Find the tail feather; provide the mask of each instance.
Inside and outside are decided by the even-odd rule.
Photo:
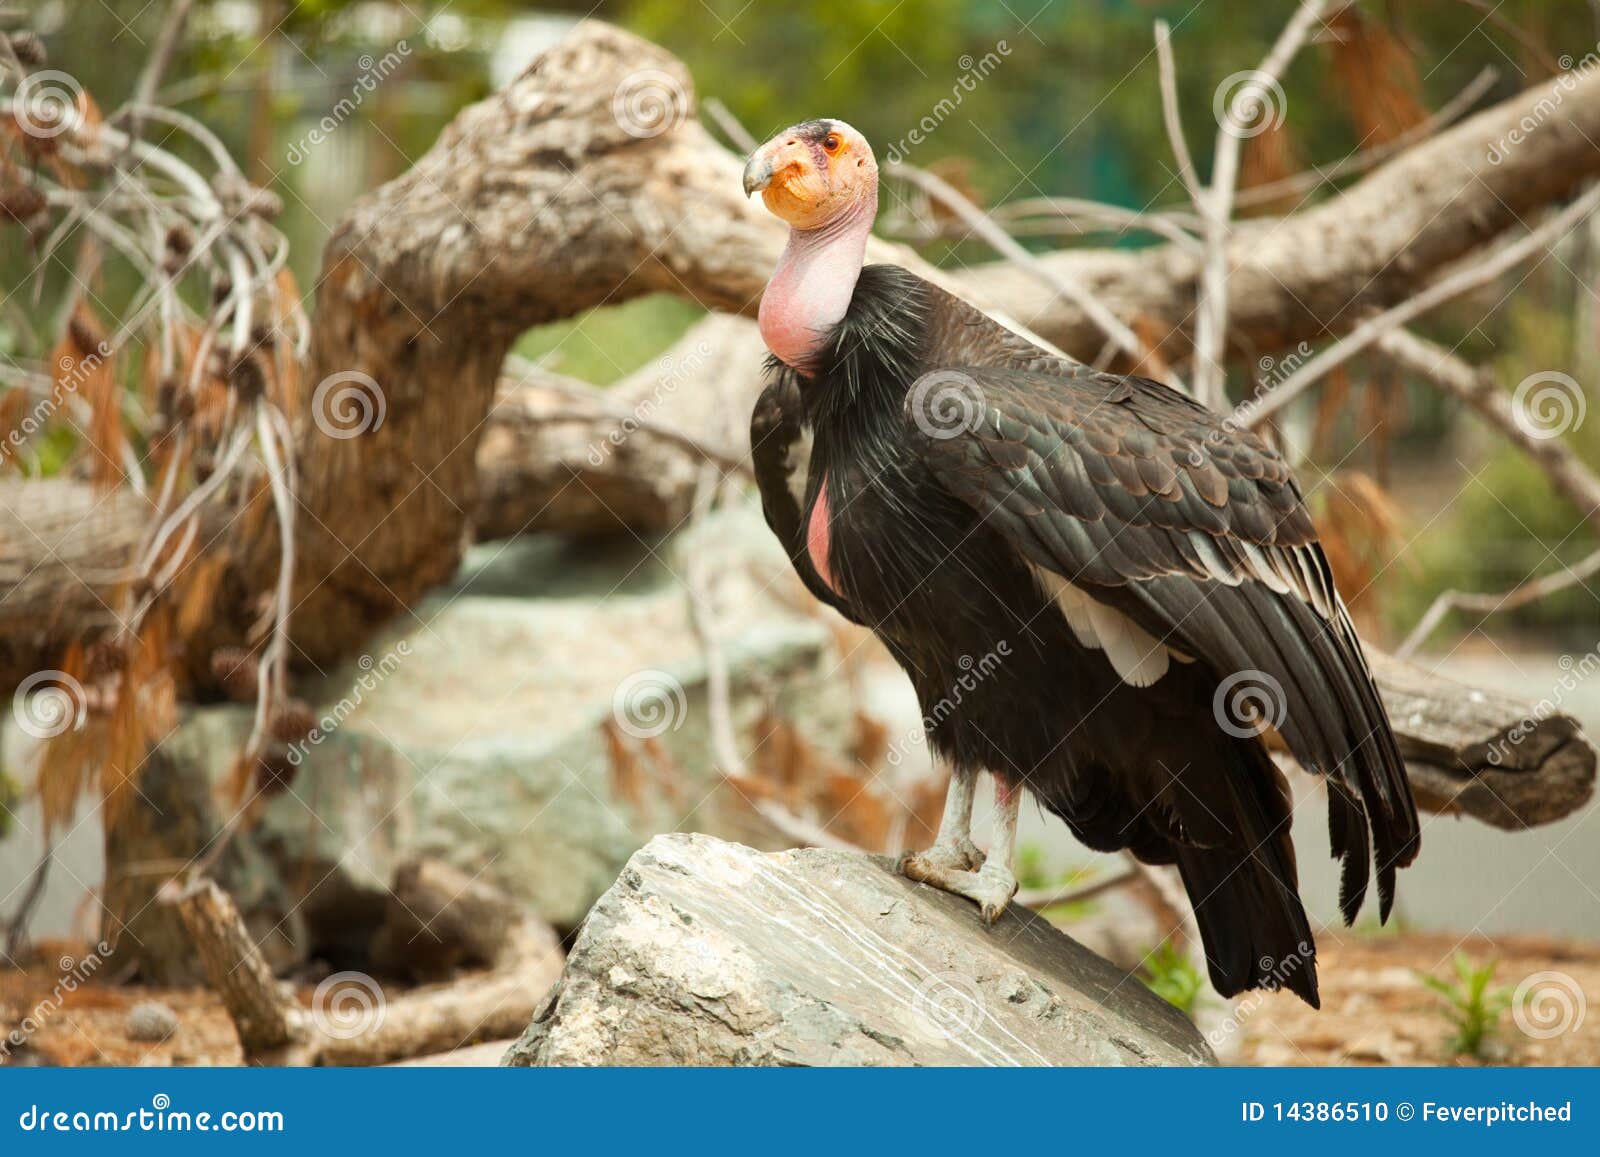
[[[1192,902],[1213,986],[1222,996],[1233,996],[1249,989],[1289,989],[1315,1008],[1320,1008],[1313,934],[1276,840],[1267,846],[1243,856],[1223,850],[1183,848],[1178,851],[1178,867]]]

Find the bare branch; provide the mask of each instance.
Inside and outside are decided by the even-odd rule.
[[[1206,405],[1219,409],[1226,404],[1224,353],[1228,320],[1228,243],[1242,143],[1246,134],[1242,118],[1275,116],[1273,97],[1279,78],[1326,9],[1327,0],[1303,0],[1259,68],[1232,97],[1218,127],[1210,186],[1198,204],[1204,225],[1205,256],[1201,276],[1196,320],[1195,361],[1195,397]]]
[[[135,108],[133,115],[135,127],[145,112],[137,106],[150,106],[163,77],[181,40],[194,0],[173,0],[154,46],[140,74],[131,103]]]
[[[1279,180],[1237,191],[1234,205],[1244,208],[1270,203],[1286,197],[1299,197],[1319,187],[1344,177],[1368,171],[1453,123],[1468,111],[1493,86],[1500,73],[1491,66],[1481,70],[1465,88],[1433,114],[1382,144],[1351,155],[1331,164],[1319,167]]]
[[[1562,440],[1534,427],[1524,414],[1520,419],[1512,395],[1501,389],[1492,372],[1472,366],[1442,347],[1401,328],[1379,336],[1375,347],[1396,364],[1464,402],[1546,473],[1552,484],[1600,534],[1600,477],[1587,467],[1575,451]]]
[[[987,214],[939,176],[901,162],[889,162],[883,167],[888,175],[905,180],[920,188],[955,212],[973,232],[1008,260],[1055,293],[1070,300],[1092,318],[1110,340],[1139,363],[1148,362],[1154,355],[1147,345],[1120,319],[1080,286],[1050,269],[1018,243]],[[1182,387],[1170,370],[1167,376]]]
[[[1165,20],[1156,20],[1155,25],[1155,41],[1157,53],[1164,125],[1182,182],[1197,212],[1203,216],[1204,191],[1198,176],[1183,128],[1178,103],[1175,65],[1170,40],[1170,28]]]
[[[1428,637],[1451,610],[1462,610],[1485,615],[1511,611],[1561,591],[1583,583],[1600,573],[1600,550],[1596,550],[1578,563],[1527,582],[1511,590],[1497,594],[1482,594],[1450,589],[1440,593],[1395,653],[1397,657],[1408,658]]]
[[[1600,206],[1600,185],[1596,185],[1540,226],[1485,259],[1467,265],[1424,288],[1421,292],[1356,326],[1346,337],[1319,353],[1262,397],[1241,403],[1232,417],[1250,427],[1258,425],[1327,374],[1376,342],[1380,337],[1451,299],[1486,284],[1541,250],[1545,250]]]

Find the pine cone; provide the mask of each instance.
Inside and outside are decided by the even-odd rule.
[[[86,681],[95,682],[124,671],[127,660],[126,646],[120,641],[112,639],[101,639],[89,645],[84,651],[84,674]]]
[[[228,379],[230,387],[236,392],[241,402],[247,404],[255,401],[265,394],[267,386],[267,379],[260,361],[253,351],[248,351],[235,360],[229,368]]]
[[[257,660],[248,650],[236,647],[222,647],[213,651],[210,662],[212,676],[223,688],[230,698],[238,702],[250,702],[256,698],[258,686]]]
[[[257,761],[255,770],[256,776],[255,788],[261,794],[269,797],[281,794],[291,786],[298,767],[290,758],[287,748],[275,743]]]
[[[23,64],[36,68],[46,64],[47,55],[43,44],[38,35],[31,31],[25,30],[11,33],[9,37],[13,52]]]
[[[318,727],[318,718],[308,703],[297,698],[290,698],[274,716],[271,722],[271,732],[275,739],[287,744],[294,744],[307,738]]]
[[[8,218],[24,225],[47,207],[44,195],[29,186],[19,184],[0,189],[0,217]]]

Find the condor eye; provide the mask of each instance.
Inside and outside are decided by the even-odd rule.
[[[832,154],[837,153],[842,146],[843,142],[841,137],[835,133],[829,133],[822,144],[827,153]]]

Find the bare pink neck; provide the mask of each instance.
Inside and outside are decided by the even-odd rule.
[[[791,228],[786,248],[765,291],[759,309],[759,327],[767,348],[783,362],[804,372],[820,348],[830,329],[845,317],[860,273],[876,210],[876,199],[873,195],[825,226],[807,230]]]

